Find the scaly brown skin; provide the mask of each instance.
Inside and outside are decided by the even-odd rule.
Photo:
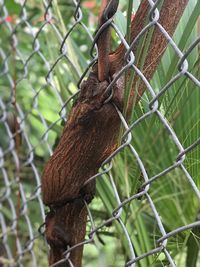
[[[81,87],[81,92],[77,101],[70,112],[69,118],[65,125],[61,138],[57,147],[45,167],[42,177],[42,192],[44,204],[50,207],[50,211],[46,217],[46,230],[45,235],[51,249],[50,251],[49,264],[52,264],[64,258],[63,253],[68,248],[84,241],[86,231],[87,211],[83,201],[84,200],[89,203],[93,198],[95,191],[95,186],[94,182],[83,188],[84,182],[90,177],[97,173],[99,168],[104,160],[116,149],[120,126],[120,120],[114,107],[113,102],[122,112],[123,106],[124,78],[120,79],[114,88],[114,95],[111,101],[105,104],[104,102],[107,97],[104,93],[107,86],[106,78],[108,71],[104,61],[99,60],[97,66],[94,66],[93,71],[87,80]],[[150,79],[159,63],[160,59],[166,48],[167,43],[163,35],[156,29],[153,35],[148,54],[146,58],[143,70],[149,80]],[[189,0],[174,0],[176,1],[165,0],[161,12],[161,17],[160,21],[163,27],[165,27],[170,35],[172,35],[186,5]],[[131,31],[132,41],[144,26],[149,10],[149,5],[147,0],[143,0],[132,22]],[[122,44],[116,51],[109,56],[109,73],[110,79],[124,64],[124,56],[125,50]],[[81,267],[83,249],[82,245],[73,250],[70,254],[69,258],[75,267]],[[109,47],[109,34],[107,39],[98,41],[98,49],[103,56],[104,41]],[[62,262],[59,266],[66,267],[71,266],[67,260]],[[135,94],[134,87],[137,79],[133,81],[131,96]],[[142,83],[139,89],[141,95],[144,91],[145,87]],[[129,103],[129,108],[132,109],[132,99]]]
[[[98,53],[98,79],[101,83],[103,81],[108,80],[110,73],[110,63],[109,59],[111,35],[111,31],[110,27],[107,27],[100,35],[97,41]],[[114,15],[118,7],[119,1],[120,0],[102,0],[100,13],[99,16],[99,24],[98,28],[99,28],[110,18]]]
[[[82,198],[87,202],[91,201],[95,193],[95,182],[89,183],[87,186],[83,187],[84,182],[89,178],[98,172],[98,170],[102,163],[117,147],[117,139],[120,125],[120,121],[115,109],[111,102],[104,104],[106,98],[103,94],[108,85],[105,81],[100,83],[97,78],[97,74],[91,74],[88,79],[81,88],[81,93],[79,98],[72,110],[58,145],[45,167],[42,178],[42,191],[44,204],[50,207],[51,211],[46,218],[46,238],[51,247],[49,263],[51,264],[63,258],[62,254],[67,248],[83,241],[85,236],[87,213],[86,207],[83,204]],[[74,266],[81,266],[82,250],[82,246],[72,251],[69,259],[73,262]],[[70,266],[66,262],[59,266]],[[115,88],[116,93],[119,88]]]
[[[97,173],[102,163],[116,148],[116,138],[119,126],[119,119],[116,113],[116,110],[111,102],[104,104],[104,102],[108,96],[104,96],[104,92],[108,85],[107,81],[101,82],[97,81],[96,74],[90,74],[90,76],[86,82],[81,86],[81,93],[78,100],[72,109],[68,121],[65,126],[60,140],[53,154],[47,163],[44,170],[42,178],[42,184],[43,200],[44,204],[52,207],[63,205],[61,204],[82,197],[86,198],[87,193],[80,191],[85,181],[90,177]],[[119,88],[115,88],[115,92],[117,92]]]
[[[164,34],[163,35],[157,26],[156,26],[152,37],[150,45],[148,49],[148,53],[145,59],[144,65],[141,67],[141,63],[137,64],[137,65],[142,72],[144,74],[148,81],[150,81],[168,45],[168,41]],[[178,0],[172,1],[168,0],[164,0],[163,5],[160,11],[160,17],[158,22],[161,24],[170,36],[173,36],[175,30],[189,0]],[[131,43],[141,31],[144,28],[145,22],[147,19],[148,14],[149,16],[150,7],[147,0],[143,0],[140,5],[132,21],[131,26]],[[126,50],[122,43],[116,50],[116,51],[109,56],[110,68],[110,75],[112,76],[121,69],[124,64],[124,57]],[[135,88],[139,78],[138,76],[135,76],[132,86],[131,94],[128,105],[129,109],[133,109],[133,100],[135,96],[136,92]],[[141,82],[138,89],[137,94],[136,103],[140,100],[142,96],[146,89],[145,83]],[[137,42],[133,48],[133,52],[136,52],[138,47]],[[137,57],[135,61],[137,62]]]

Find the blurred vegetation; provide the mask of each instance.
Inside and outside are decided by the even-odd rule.
[[[90,50],[92,42],[88,31],[92,35],[95,31],[100,1],[81,1],[83,16],[81,23],[76,25],[65,42],[66,53],[61,56],[60,49],[63,38],[74,24],[75,5],[69,0],[56,0],[52,2],[50,24],[44,25],[44,16],[45,8],[40,0],[28,0],[24,11],[17,1],[5,1],[5,5],[8,11],[9,21],[0,24],[0,47],[5,54],[8,71],[0,78],[0,93],[8,113],[16,113],[12,104],[13,88],[9,77],[16,83],[16,102],[24,113],[24,117],[18,113],[19,123],[24,123],[23,128],[33,148],[34,161],[40,175],[45,162],[49,156],[62,131],[64,121],[72,105],[73,100],[68,103],[63,111],[63,115],[60,119],[60,112],[65,101],[71,97],[77,90],[77,84],[81,76],[91,59]],[[199,204],[196,196],[182,170],[177,168],[152,183],[150,190],[150,194],[157,209],[167,232],[196,220],[199,212]],[[191,80],[184,76],[176,81],[159,100],[161,111],[173,128],[181,143],[186,148],[200,137],[200,90]],[[132,130],[132,143],[143,161],[149,177],[156,175],[174,163],[178,154],[178,150],[163,125],[155,115],[144,120]],[[128,246],[123,230],[117,221],[99,231],[95,244],[86,245],[84,251],[84,266],[107,266],[112,267],[123,266],[130,258]],[[134,200],[124,207],[121,217],[127,229],[137,255],[140,255],[154,248],[160,233],[153,214],[146,199],[141,198]],[[136,161],[131,152],[126,148],[113,159],[112,174],[122,201],[138,191],[143,184],[143,177]],[[200,266],[199,242],[199,231],[184,231],[175,237],[169,239],[167,247],[172,255],[176,260],[177,266],[196,267]],[[31,200],[37,185],[31,164],[23,165],[32,153],[23,137],[19,153],[21,162],[20,177],[28,199],[29,216],[35,235],[39,226],[42,222],[37,199]],[[174,36],[174,40],[181,50],[185,51],[200,34],[198,27],[200,11],[200,2],[196,0],[190,0]],[[111,184],[105,175],[97,181],[97,195],[90,207],[96,225],[100,224],[111,216],[117,204]],[[151,82],[154,89],[158,92],[178,73],[179,58],[169,46]],[[199,171],[200,167],[200,148],[196,148],[187,154],[185,166],[200,189]],[[132,1],[122,0],[114,22],[125,35],[131,18],[127,15],[128,3],[131,7]],[[12,199],[16,204],[18,187],[15,181],[15,165],[9,152],[5,158],[5,166],[12,184]],[[189,65],[189,70],[196,78],[200,77],[200,67],[199,46],[196,46],[187,58]],[[168,264],[163,253],[142,259],[136,266],[141,267],[153,266],[160,267]],[[130,122],[134,121],[149,110],[150,94],[146,92],[139,103],[134,109]],[[45,266],[47,259],[46,249],[41,238],[35,240],[34,251],[40,266]],[[23,216],[19,219],[20,231],[19,237],[26,246],[28,233],[27,224]],[[4,151],[9,147],[9,140],[5,127],[0,127],[0,144]],[[12,212],[6,202],[3,212],[9,228],[12,220]],[[120,41],[113,32],[113,42],[115,48]],[[31,259],[28,255],[25,259],[26,266],[32,266]],[[1,60],[0,65],[0,72],[5,70],[5,60]],[[15,247],[12,235],[9,241],[11,249]],[[133,8],[137,9],[139,1],[133,1]],[[2,182],[0,193],[4,194],[5,189]],[[12,38],[9,26],[15,30]],[[92,229],[88,223],[88,232]],[[53,66],[59,57],[59,62]],[[0,16],[4,15],[1,9]],[[33,38],[36,33],[38,38]]]

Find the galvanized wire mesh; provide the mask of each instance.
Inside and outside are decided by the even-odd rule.
[[[71,100],[76,97],[82,79],[86,76],[90,66],[94,63],[97,57],[91,59],[89,52],[93,40],[92,33],[84,19],[87,15],[85,9],[81,7],[79,1],[44,1],[33,3],[29,1],[16,1],[18,16],[13,18],[9,11],[8,1],[0,0],[0,31],[3,33],[0,38],[1,42],[0,52],[1,66],[0,72],[1,86],[0,108],[1,112],[0,122],[1,128],[0,170],[1,174],[0,217],[1,233],[0,256],[0,265],[11,266],[47,266],[48,246],[38,228],[45,220],[45,208],[42,204],[40,182],[40,178],[45,162],[52,153],[54,144],[59,131],[56,127],[66,119],[71,106]],[[101,262],[100,266],[107,266],[106,259],[102,260],[98,239],[100,231],[107,231],[111,225],[115,225],[115,236],[126,243],[126,252],[123,259],[125,266],[133,266],[150,255],[164,254],[166,266],[176,266],[176,262],[169,248],[170,237],[175,237],[189,229],[193,229],[200,226],[200,221],[198,217],[189,223],[177,226],[172,230],[168,231],[157,207],[154,193],[156,189],[153,185],[158,181],[162,181],[169,173],[178,172],[183,183],[187,182],[187,187],[191,188],[198,202],[200,198],[200,192],[195,179],[191,175],[185,163],[189,153],[195,150],[200,143],[200,139],[192,141],[189,146],[184,147],[162,110],[160,100],[166,97],[172,86],[176,81],[184,77],[196,85],[195,91],[200,89],[200,81],[189,69],[187,58],[200,42],[200,37],[189,45],[185,52],[181,51],[159,22],[159,11],[155,3],[149,0],[152,15],[150,21],[136,39],[139,39],[150,27],[157,27],[168,41],[179,60],[177,68],[177,74],[161,88],[157,89],[152,86],[135,64],[135,56],[116,23],[111,20],[111,25],[119,40],[124,43],[127,50],[127,64],[115,78],[113,84],[130,66],[145,84],[149,96],[145,110],[137,119],[128,123],[121,112],[116,108],[124,129],[120,147],[104,162],[99,173],[87,181],[105,179],[115,198],[114,208],[110,216],[105,219],[96,219],[94,214],[98,209],[98,203],[87,206],[89,218],[88,223],[88,234],[84,242],[85,248],[90,244],[94,244],[99,254],[93,262]],[[166,139],[177,152],[176,159],[168,166],[158,171],[155,165],[153,175],[149,175],[146,159],[137,151],[137,147],[134,143],[134,130],[147,120],[152,118],[158,120],[157,124],[164,129]],[[154,246],[143,251],[139,254],[136,247],[137,231],[127,229],[126,222],[127,218],[133,215],[127,212],[129,206],[135,203],[137,201],[138,209],[144,207],[144,203],[155,224]],[[112,164],[118,156],[129,149],[133,164],[136,164],[142,180],[139,189],[124,197],[120,190],[120,184],[116,182]],[[78,38],[82,38],[80,52],[88,55],[88,66],[83,66],[86,71],[82,74],[73,57],[73,46]],[[63,4],[68,6],[68,13],[66,17],[66,25],[62,25],[61,17]],[[52,266],[59,266],[60,262],[69,261],[69,254],[75,248],[71,247],[64,254],[62,260]],[[67,74],[72,72],[78,82],[76,89]],[[88,264],[86,255],[84,262],[84,267]],[[165,195],[161,201],[165,202]]]

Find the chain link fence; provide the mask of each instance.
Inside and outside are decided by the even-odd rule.
[[[119,147],[104,163],[98,174],[89,179],[97,179],[97,196],[87,208],[88,212],[87,234],[84,243],[84,253],[83,266],[186,266],[178,259],[181,254],[186,261],[186,249],[192,236],[199,242],[199,205],[200,195],[198,171],[199,163],[199,116],[200,84],[198,68],[190,68],[190,63],[195,61],[195,55],[199,54],[198,46],[200,42],[200,38],[194,39],[182,49],[166,31],[159,22],[158,2],[149,1],[152,16],[142,32],[136,37],[137,41],[151,28],[157,27],[169,42],[171,58],[168,51],[164,58],[168,67],[172,61],[177,62],[170,79],[163,83],[156,82],[159,76],[167,76],[167,70],[160,69],[152,83],[148,82],[142,70],[138,68],[130,45],[126,42],[122,28],[117,20],[111,21],[111,25],[115,33],[114,40],[123,42],[127,50],[127,64],[115,78],[113,84],[130,66],[145,84],[147,89],[129,122],[125,120],[123,114],[116,109],[123,125],[121,143]],[[0,196],[0,226],[1,232],[0,255],[0,266],[47,266],[49,248],[43,236],[42,224],[45,219],[45,208],[42,204],[40,179],[44,164],[52,153],[62,131],[63,124],[79,91],[81,81],[87,76],[87,72],[97,59],[90,56],[96,21],[90,10],[93,1],[83,1],[83,6],[77,1],[18,1],[12,2],[1,0],[0,5],[0,63],[0,113],[0,131],[1,135],[0,162],[1,183]],[[184,118],[180,119],[177,126],[174,122],[182,112],[179,108],[180,95],[185,92],[188,98],[193,94],[195,107],[186,102],[182,104],[188,112],[194,109],[194,115],[185,126]],[[69,257],[72,247],[63,254],[63,259],[52,266],[58,266],[62,262],[70,262]],[[172,100],[171,95],[178,83],[180,89]],[[188,84],[189,89],[184,91],[184,84]],[[183,130],[177,133],[178,126]],[[189,134],[192,128],[193,134]],[[155,156],[151,158],[153,151]]]

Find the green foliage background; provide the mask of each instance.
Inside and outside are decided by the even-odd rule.
[[[18,52],[14,51],[9,29],[5,24],[0,24],[1,35],[0,40],[1,49],[8,55],[9,74],[16,79],[17,102],[26,115],[24,119],[25,123],[24,129],[34,149],[34,161],[40,174],[49,155],[49,147],[54,147],[62,131],[65,114],[61,121],[59,113],[64,102],[77,91],[77,84],[90,59],[91,39],[84,27],[88,27],[91,35],[95,31],[100,0],[91,10],[85,7],[88,1],[82,1],[83,7],[83,15],[82,24],[76,26],[65,42],[67,57],[63,56],[53,69],[49,77],[48,70],[60,56],[60,47],[62,38],[74,23],[74,16],[75,7],[71,1],[53,0],[51,24],[47,24],[38,34],[39,48],[36,50],[36,42],[31,34],[31,30],[36,34],[43,24],[44,8],[40,1],[30,1],[26,3],[27,20],[20,19],[21,6],[17,2],[11,1],[5,1],[6,7],[13,19],[11,26],[16,28],[17,46]],[[150,194],[157,209],[167,233],[178,227],[194,222],[199,214],[199,203],[197,198],[182,170],[177,168],[153,182],[150,188]],[[200,91],[194,83],[185,76],[175,82],[159,100],[160,110],[173,128],[183,147],[187,147],[200,137]],[[178,151],[165,128],[154,114],[140,123],[132,131],[132,143],[143,161],[150,178],[173,164],[176,160]],[[130,256],[123,230],[117,221],[99,231],[99,235],[95,239],[95,244],[86,245],[84,251],[84,266],[123,266]],[[124,207],[121,217],[127,229],[137,255],[140,255],[154,248],[160,235],[154,216],[146,198],[134,200]],[[113,167],[111,171],[121,199],[125,199],[136,193],[144,181],[135,158],[126,147],[113,161]],[[179,266],[194,267],[200,266],[199,244],[199,231],[185,231],[175,237],[169,239],[167,247]],[[184,52],[199,35],[198,25],[200,9],[200,2],[196,0],[190,0],[173,38],[179,48]],[[99,225],[106,219],[110,217],[117,204],[111,184],[107,176],[102,176],[97,182],[97,196],[90,206],[95,225]],[[154,89],[158,92],[178,73],[178,67],[179,59],[173,49],[169,45],[151,82]],[[120,4],[120,9],[115,18],[115,22],[122,33],[126,34],[127,27],[130,23],[130,16],[125,16],[132,5],[135,11],[140,1],[122,0]],[[200,189],[199,171],[200,159],[200,151],[197,147],[186,156],[185,166]],[[21,180],[26,192],[26,197],[31,198],[36,186],[31,167],[28,165],[21,168],[20,173]],[[199,46],[196,46],[188,57],[189,70],[195,77],[200,78],[200,67]],[[37,199],[29,202],[29,215],[35,234],[42,221],[38,206]],[[130,122],[134,121],[149,110],[150,94],[146,92],[139,103],[134,109]],[[163,253],[148,257],[136,264],[140,267],[159,266],[167,266],[167,262]],[[42,239],[35,239],[34,250],[40,266],[45,266],[47,261],[47,250]],[[0,78],[0,93],[3,101],[9,103],[11,88],[8,77],[5,75]],[[0,144],[4,150],[9,146],[9,139],[4,128],[0,128]],[[20,152],[20,159],[23,164],[31,153],[23,140]],[[15,180],[15,174],[11,158],[7,157],[5,162],[11,181]],[[20,237],[26,243],[27,226],[22,216],[20,220]],[[2,210],[9,226],[12,215],[6,204]],[[17,185],[13,181],[12,198],[16,202]],[[115,47],[119,41],[118,37],[113,33],[112,39]],[[24,259],[26,266],[32,266],[29,257]],[[68,113],[74,101],[70,101],[65,110]],[[6,108],[8,112],[13,112],[13,106],[8,104]],[[14,238],[10,236],[10,246],[14,248]],[[88,232],[92,229],[88,223]],[[45,134],[50,125],[50,130]],[[5,189],[2,184],[2,191]]]

